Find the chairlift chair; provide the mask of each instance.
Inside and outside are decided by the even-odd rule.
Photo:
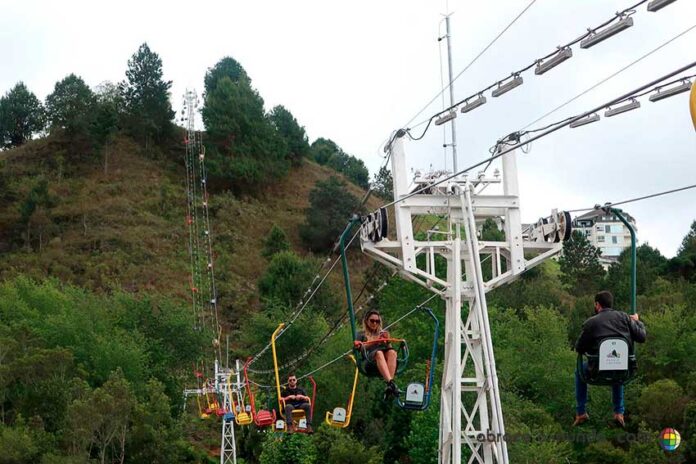
[[[249,400],[249,405],[251,409],[251,415],[255,424],[259,429],[273,425],[276,421],[276,414],[275,410],[266,410],[262,409],[256,412],[255,399],[248,375],[248,366],[253,358],[249,356],[244,366],[244,373],[246,389]]]
[[[402,409],[410,411],[421,411],[425,410],[429,407],[430,403],[434,378],[434,373],[437,362],[437,347],[439,335],[439,321],[430,308],[422,307],[421,309],[427,313],[434,322],[434,329],[433,342],[430,359],[426,362],[426,373],[424,383],[416,382],[409,383],[405,389],[399,394],[395,400],[396,404]]]
[[[353,379],[353,385],[346,407],[339,406],[334,408],[333,411],[326,411],[325,421],[329,426],[337,428],[345,428],[349,426],[352,413],[352,409],[354,404],[355,393],[357,388],[359,373],[359,369],[354,355],[349,355],[347,356],[355,368]]]
[[[305,411],[301,409],[296,409],[292,411],[292,418],[285,417],[285,402],[282,398],[277,357],[276,343],[276,338],[285,325],[282,322],[273,333],[271,338],[271,342],[278,400],[279,412],[281,419],[277,419],[275,423],[275,429],[279,431],[283,431],[287,432],[287,423],[289,419],[296,432],[309,432],[308,426],[312,421],[314,406],[316,395],[316,383],[312,376],[308,377],[312,385],[312,395],[310,399],[310,412],[309,417],[306,417]]]

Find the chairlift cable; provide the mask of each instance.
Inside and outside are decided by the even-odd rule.
[[[696,184],[660,192],[639,197],[621,201],[613,203],[607,203],[600,206],[603,208],[608,207],[612,207],[653,198],[665,195],[679,192],[691,189],[696,188]],[[571,213],[576,212],[581,212],[588,211],[596,209],[596,205],[592,207],[569,210],[567,212]]]

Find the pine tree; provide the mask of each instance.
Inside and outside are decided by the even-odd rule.
[[[120,84],[121,93],[125,104],[126,116],[126,125],[131,135],[143,141],[148,151],[152,140],[159,142],[172,133],[173,127],[172,122],[174,115],[169,98],[169,93],[172,82],[163,80],[162,61],[157,53],[153,53],[145,42],[128,62],[128,68],[126,72],[127,80]]]
[[[289,163],[287,159],[288,145],[273,126],[264,111],[263,100],[251,86],[246,74],[237,62],[233,67],[229,58],[225,58],[209,71],[206,77],[206,91],[204,104],[201,114],[206,128],[209,168],[210,176],[226,182],[235,192],[244,192],[257,189],[265,182],[284,176],[287,172]],[[236,70],[236,81],[230,75],[230,68]]]
[[[272,109],[269,115],[271,121],[281,137],[285,140],[288,146],[288,155],[291,162],[295,165],[299,165],[304,157],[309,157],[310,148],[304,127],[300,126],[296,119],[287,109],[280,105]]]
[[[0,100],[0,144],[4,149],[21,145],[32,138],[32,135],[44,129],[44,110],[42,104],[33,93],[29,91],[23,82],[19,82],[8,92]]]
[[[264,247],[261,255],[268,259],[270,259],[279,252],[290,250],[290,245],[286,234],[283,229],[274,224],[271,229],[264,242]]]
[[[677,253],[677,256],[696,255],[696,221],[693,221],[687,234],[684,238],[681,244]]]
[[[329,250],[345,227],[352,213],[359,207],[360,201],[346,190],[346,184],[337,178],[332,176],[328,180],[317,182],[315,187],[310,193],[310,206],[306,211],[306,220],[300,229],[301,238],[312,251],[324,251]]]
[[[62,128],[71,136],[87,133],[93,117],[96,100],[92,91],[85,83],[83,79],[73,74],[71,74],[55,84],[54,91],[46,97],[46,113],[51,129]]]
[[[563,254],[559,259],[560,266],[562,273],[561,280],[569,289],[574,295],[582,295],[597,291],[604,276],[605,272],[599,261],[601,251],[592,245],[582,233],[578,231],[574,231],[570,239],[563,243]]]
[[[384,200],[389,200],[393,199],[393,178],[390,171],[386,166],[382,166],[375,176],[373,182],[372,188],[374,193]]]
[[[224,77],[228,78],[234,83],[242,81],[250,85],[250,80],[240,63],[230,57],[224,57],[213,67],[207,70],[204,80],[205,91],[206,95],[217,87],[218,81]]]

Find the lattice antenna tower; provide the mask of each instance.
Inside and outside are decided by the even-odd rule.
[[[189,226],[189,247],[191,266],[191,289],[194,312],[198,327],[210,327],[216,333],[213,343],[219,355],[220,345],[219,341],[220,331],[217,308],[217,298],[214,274],[214,264],[207,189],[207,174],[205,166],[205,153],[201,135],[195,128],[195,118],[199,100],[195,91],[187,90],[184,99],[183,119],[186,124],[186,134],[185,143],[186,147],[187,203],[187,222]]]

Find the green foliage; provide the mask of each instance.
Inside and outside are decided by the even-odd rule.
[[[365,188],[369,188],[369,172],[365,166],[363,161],[352,156],[344,152],[336,143],[329,139],[319,138],[313,142],[310,148],[312,157],[318,164],[328,166],[341,173],[358,186]]]
[[[312,263],[303,259],[295,254],[291,251],[284,251],[274,255],[263,277],[259,282],[259,290],[261,297],[269,299],[274,298],[291,307],[301,300],[304,291],[312,282],[314,275],[314,267]]]
[[[305,222],[300,229],[300,236],[307,247],[315,252],[329,250],[345,228],[350,217],[360,206],[359,200],[346,190],[346,185],[340,180],[333,176],[325,181],[318,181],[315,187],[310,193],[310,206],[306,211]]]
[[[46,112],[50,125],[50,130],[63,129],[73,143],[79,141],[90,145],[90,131],[95,119],[96,97],[81,77],[71,74],[55,84],[53,92],[46,97]]]
[[[427,410],[423,412],[415,414],[411,422],[410,431],[405,441],[405,447],[409,450],[409,454],[414,464],[437,464],[438,460],[439,418],[439,411],[437,407],[440,401],[439,389],[435,388],[431,400],[431,407]]]
[[[582,455],[582,462],[590,464],[625,464],[629,463],[627,454],[620,448],[616,447],[611,443],[607,441],[600,441],[589,445]]]
[[[44,129],[44,110],[42,104],[33,93],[29,91],[23,82],[19,82],[0,99],[0,147],[5,148],[9,148],[19,146],[31,139],[34,134]]]
[[[339,464],[382,464],[383,454],[377,447],[367,448],[346,430],[339,430],[322,424],[314,435],[312,439],[317,451],[316,455],[322,458],[323,462]]]
[[[660,430],[665,427],[670,427],[681,428],[686,402],[683,390],[674,380],[668,379],[661,379],[643,388],[638,402],[638,406],[641,417],[653,430]]]
[[[663,273],[667,264],[667,261],[656,248],[652,248],[649,244],[645,243],[637,247],[636,252],[636,277],[637,294],[642,295],[648,293],[659,275]],[[631,254],[630,253],[630,248],[626,248],[620,255],[617,263],[613,264],[610,268],[606,278],[606,287],[610,289],[614,295],[615,299],[615,307],[628,307],[630,303]]]
[[[495,289],[489,295],[489,305],[504,308],[519,310],[524,307],[532,307],[539,306],[561,308],[568,296],[562,289],[557,263],[553,261],[548,261],[527,271],[515,282]]]
[[[505,415],[506,434],[508,435],[508,450],[511,462],[548,463],[566,464],[572,455],[572,450],[569,442],[562,440],[556,440],[552,438],[558,436],[567,431],[544,409],[542,404],[521,398],[514,394],[502,392],[502,398]]]
[[[232,81],[229,77],[224,76],[217,80],[216,87],[206,92],[202,115],[207,133],[209,169],[210,175],[227,183],[237,192],[241,192],[260,189],[262,183],[284,176],[288,168],[287,154],[288,148],[285,141],[271,124],[264,114],[263,101],[247,80]]]
[[[125,444],[133,410],[137,401],[134,396],[129,384],[120,371],[115,371],[103,386],[89,392],[83,397],[75,400],[68,409],[66,416],[66,431],[71,451],[76,454],[82,454],[88,457],[92,451],[96,450],[100,458],[101,462],[117,460],[122,462],[125,456]]]
[[[375,194],[384,200],[388,200],[389,201],[393,199],[393,178],[391,172],[386,166],[382,166],[379,171],[375,175],[372,184],[372,189]]]
[[[37,444],[33,435],[29,429],[23,424],[13,428],[5,426],[0,423],[0,464],[21,464],[35,462],[39,452]]]
[[[686,308],[682,306],[670,306],[643,313],[641,317],[646,326],[648,334],[647,342],[643,345],[639,345],[638,355],[640,359],[641,370],[648,381],[654,381],[666,378],[673,378],[683,383],[690,372],[696,371],[696,315],[691,308]]]
[[[272,109],[269,116],[270,120],[287,145],[288,149],[288,156],[291,162],[295,165],[299,165],[304,157],[308,157],[310,152],[310,148],[304,127],[300,126],[296,119],[287,109],[280,105]]]
[[[671,273],[692,282],[696,282],[696,221],[693,221],[687,234],[684,238],[675,257],[669,262],[668,266]]]
[[[41,251],[44,241],[45,234],[51,229],[52,224],[51,219],[51,210],[57,203],[56,198],[51,195],[48,190],[48,181],[44,178],[39,178],[37,182],[28,193],[27,197],[19,204],[20,222],[24,229],[24,236],[25,244],[28,249],[32,249],[33,235],[38,241],[38,247]]]
[[[572,390],[572,382],[575,366],[575,353],[570,350],[567,341],[566,326],[562,316],[552,309],[542,308],[523,308],[518,315],[511,311],[499,312],[490,311],[493,336],[497,346],[496,359],[502,388],[541,405],[556,418],[564,417],[573,401]]]
[[[281,440],[270,434],[269,434],[259,460],[260,464],[315,464],[317,461],[317,454],[316,449],[310,437],[304,434],[296,434],[285,435]]]
[[[264,245],[261,255],[269,260],[276,254],[281,252],[290,250],[290,245],[287,236],[282,228],[274,224],[268,234],[264,241]]]
[[[42,453],[46,463],[85,463],[90,456],[109,462],[126,457],[125,462],[180,462],[188,453],[179,428],[172,415],[172,399],[179,400],[182,387],[180,375],[188,371],[197,350],[209,336],[193,330],[188,310],[162,302],[157,305],[120,294],[110,297],[98,297],[71,287],[62,287],[50,281],[38,285],[24,278],[0,284],[0,397],[4,427],[0,425],[0,455],[20,458],[1,462],[40,462]],[[31,417],[29,424],[38,424],[26,429],[22,417]]]
[[[578,231],[573,231],[570,239],[563,242],[563,253],[559,260],[562,275],[561,279],[564,285],[568,287],[571,293],[578,296],[599,291],[605,272],[599,261],[600,250],[592,245],[582,233]]]
[[[119,123],[120,111],[123,105],[118,89],[115,85],[107,82],[102,84],[97,88],[95,113],[91,130],[95,143],[99,146],[107,145],[112,142],[117,132]]]
[[[693,221],[687,234],[682,241],[677,253],[677,256],[683,256],[689,254],[696,254],[696,221]]]
[[[207,70],[204,80],[205,94],[212,92],[217,87],[218,83],[222,78],[226,77],[235,83],[242,81],[249,83],[250,79],[241,65],[237,61],[230,57],[224,57],[213,67]]]
[[[162,61],[158,54],[152,51],[147,44],[143,43],[129,61],[126,76],[127,80],[120,84],[121,93],[125,107],[125,125],[129,133],[144,143],[146,152],[149,152],[151,141],[161,142],[172,133],[173,127],[172,121],[174,114],[168,97],[172,82],[163,80]]]

